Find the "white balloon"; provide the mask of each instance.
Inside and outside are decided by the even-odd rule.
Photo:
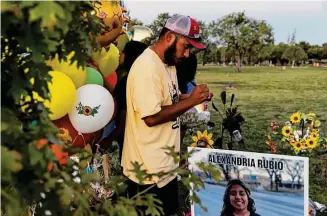
[[[132,40],[135,41],[141,41],[147,38],[152,36],[153,35],[153,31],[149,28],[144,26],[136,25],[134,26],[133,27],[133,35]]]
[[[73,126],[78,132],[83,133],[91,133],[97,131],[101,129],[108,124],[112,117],[114,113],[114,102],[113,98],[107,89],[99,85],[93,84],[87,84],[77,89],[77,101],[73,109],[69,114],[69,118]]]

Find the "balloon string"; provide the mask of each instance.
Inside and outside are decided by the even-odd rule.
[[[78,132],[78,134],[74,139],[72,143],[72,146],[77,139],[79,135],[82,137],[84,144],[84,149],[86,146],[86,142],[82,133]]]
[[[78,134],[81,135],[84,143],[84,149],[86,146],[86,142],[84,138],[83,134]]]
[[[75,137],[73,141],[72,144],[73,145],[77,138],[79,134],[76,136]]]
[[[95,138],[96,137],[94,133],[91,134],[93,135],[92,146],[94,144]]]

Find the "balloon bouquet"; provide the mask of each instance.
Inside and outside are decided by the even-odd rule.
[[[126,33],[122,26],[128,21],[122,14],[127,11],[121,7],[122,3],[119,1],[95,1],[91,3],[94,9],[94,13],[95,18],[99,18],[103,21],[104,27],[96,38],[101,47],[100,51],[95,51],[86,68],[78,67],[76,61],[71,60],[76,53],[72,52],[67,56],[67,61],[59,61],[58,55],[46,62],[47,65],[52,67],[53,71],[51,71],[52,81],[48,83],[50,100],[45,100],[36,93],[33,94],[34,99],[43,103],[50,111],[49,117],[59,130],[58,137],[65,142],[70,143],[73,148],[85,148],[92,154],[92,146],[97,145],[103,135],[104,128],[113,120],[115,112],[115,101],[112,95],[112,91],[117,83],[117,75],[115,71],[118,67],[119,63],[119,50],[114,44],[115,41],[121,48],[128,42],[129,37],[125,37]],[[109,159],[108,155],[101,155],[97,159],[94,155],[90,166],[91,159],[84,167],[86,172],[94,170],[102,163],[103,171],[100,175],[108,182]],[[100,198],[106,198],[113,195],[111,191],[106,191],[97,184],[91,186],[96,192]],[[78,155],[74,155],[70,158],[78,162]],[[24,97],[21,102],[26,102],[32,98]],[[67,152],[64,156],[68,160],[69,156]],[[122,35],[121,39],[117,40]],[[31,80],[32,85],[34,80]]]

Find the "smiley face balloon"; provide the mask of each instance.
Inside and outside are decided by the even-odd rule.
[[[98,18],[102,19],[104,25],[102,29],[101,28],[101,32],[97,37],[98,41],[102,47],[106,47],[110,45],[110,43],[111,43],[116,40],[119,35],[121,34],[124,23],[123,11],[120,5],[120,1],[95,1],[91,3],[94,9],[95,13],[95,14]]]

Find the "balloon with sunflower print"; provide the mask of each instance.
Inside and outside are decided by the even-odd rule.
[[[75,129],[80,133],[92,133],[99,130],[104,128],[108,124],[112,118],[114,114],[115,105],[113,97],[107,89],[99,85],[93,84],[89,84],[81,87],[77,90],[77,98],[75,106],[72,111],[68,113],[70,121]]]

